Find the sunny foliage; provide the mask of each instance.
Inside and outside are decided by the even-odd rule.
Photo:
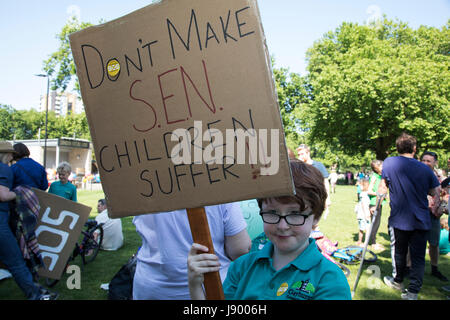
[[[309,74],[306,79],[311,88],[310,101],[304,104],[301,110],[301,117],[304,122],[304,127],[311,129],[310,136],[312,142],[339,143],[340,149],[350,155],[363,154],[368,150],[375,151],[377,158],[383,159],[395,149],[395,139],[403,130],[417,136],[421,148],[441,149],[446,150],[450,149],[450,131],[448,125],[450,117],[449,99],[450,79],[448,70],[450,66],[450,22],[440,30],[435,28],[422,26],[415,31],[402,22],[393,22],[386,19],[382,23],[369,25],[360,25],[352,23],[344,23],[333,32],[328,33],[314,44],[307,52]]]

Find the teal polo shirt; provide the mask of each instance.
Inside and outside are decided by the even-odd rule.
[[[51,183],[48,193],[51,193],[62,197],[76,202],[77,200],[77,191],[76,186],[69,182],[65,183],[67,184],[63,184],[59,181],[58,181]]]
[[[232,300],[351,300],[351,294],[348,282],[344,274],[339,267],[327,259],[319,252],[314,239],[310,238],[308,247],[293,261],[281,269],[277,271],[272,267],[273,244],[269,242],[260,250],[240,257],[230,265],[223,287],[225,298]]]

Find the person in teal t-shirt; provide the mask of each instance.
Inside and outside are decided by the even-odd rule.
[[[310,165],[297,160],[291,160],[290,164],[296,191],[296,196],[278,197],[259,199],[258,204],[261,210],[260,214],[264,223],[264,232],[269,240],[260,250],[254,251],[240,257],[231,264],[223,285],[224,294],[226,299],[240,300],[247,299],[285,300],[351,300],[351,295],[349,285],[345,276],[339,267],[327,259],[319,252],[314,239],[310,238],[312,227],[318,223],[324,211],[327,197],[327,192],[324,185],[323,177],[319,170]],[[191,299],[205,299],[203,288],[203,273],[219,271],[219,264],[217,256],[213,254],[208,254],[208,248],[194,242],[188,256],[188,276]]]
[[[76,186],[69,182],[68,179],[71,173],[71,166],[67,162],[63,162],[58,165],[57,172],[60,181],[56,181],[51,184],[48,192],[76,202],[77,200],[77,191]]]

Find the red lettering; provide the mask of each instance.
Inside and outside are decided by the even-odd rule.
[[[132,90],[135,84],[139,82],[141,82],[141,80],[136,80],[131,84],[129,94],[132,100],[139,101],[145,104],[150,108],[153,113],[154,117],[154,121],[152,126],[147,129],[138,129],[135,124],[133,124],[133,128],[138,131],[141,132],[146,132],[154,128],[157,122],[157,116],[155,111],[151,104],[142,99],[137,98],[132,95]]]
[[[168,117],[167,106],[165,101],[170,98],[174,96],[173,94],[166,96],[164,96],[163,90],[162,88],[161,77],[169,73],[173,72],[177,70],[177,68],[175,68],[158,75],[158,79],[160,90],[164,108],[167,124],[171,124],[183,121],[186,119],[181,119],[177,120],[169,121]]]
[[[214,115],[216,111],[216,107],[213,99],[210,85],[205,61],[203,59],[202,61],[203,67],[207,86],[210,100],[211,106],[209,105],[200,93],[199,91],[190,77],[186,72],[184,68],[181,65],[180,68],[181,74],[184,88],[187,102],[188,106],[189,112],[190,117],[192,117],[191,107],[188,93],[187,91],[185,77],[189,80],[192,86],[197,94],[210,111],[211,111]]]

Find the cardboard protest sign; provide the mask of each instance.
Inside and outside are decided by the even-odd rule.
[[[33,188],[33,190],[38,198],[40,206],[40,218],[35,232],[41,252],[45,267],[38,270],[39,276],[54,279],[60,279],[69,258],[81,233],[82,228],[90,215],[91,208],[82,204]]]
[[[162,0],[113,21],[77,32],[69,36],[104,192],[108,201],[109,216],[116,217],[196,207],[260,197],[290,195],[294,192],[271,65],[256,0]]]

